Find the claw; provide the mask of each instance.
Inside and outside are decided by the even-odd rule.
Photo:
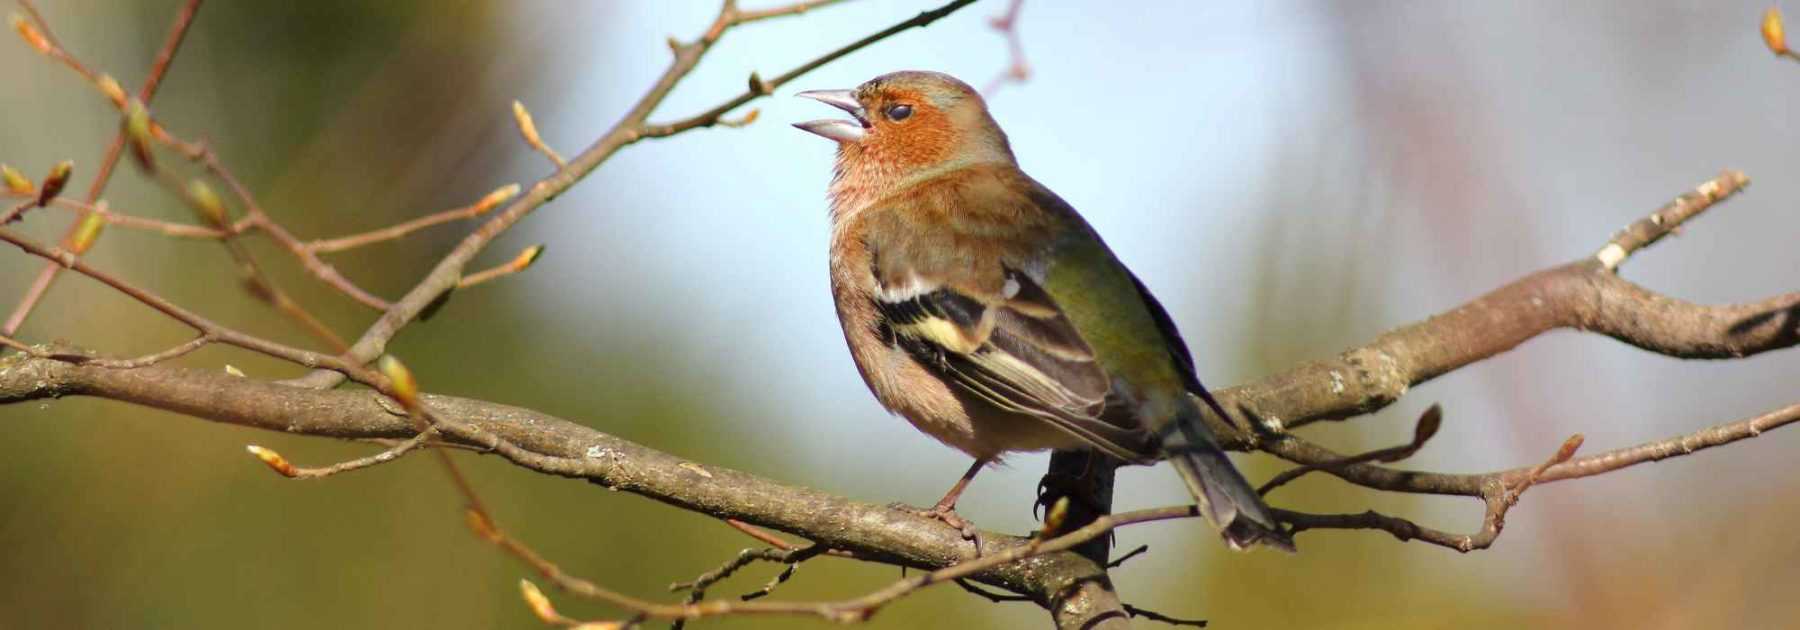
[[[953,505],[947,506],[940,503],[928,509],[923,509],[901,503],[890,504],[890,508],[914,514],[926,518],[937,520],[958,531],[964,540],[968,540],[974,543],[977,558],[982,555],[982,544],[979,531],[971,521],[960,516],[955,510]]]

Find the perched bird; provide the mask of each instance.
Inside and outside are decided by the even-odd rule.
[[[956,500],[975,474],[1007,452],[1088,448],[1134,464],[1170,459],[1204,512],[1234,549],[1260,543],[1290,549],[1292,542],[1201,421],[1203,402],[1228,419],[1197,379],[1191,356],[1168,314],[1071,206],[1019,169],[1007,139],[978,93],[954,77],[934,72],[908,71],[882,75],[852,90],[821,90],[798,93],[848,112],[853,119],[814,120],[794,126],[837,142],[836,171],[829,190],[831,223],[830,276],[836,307],[853,360],[878,401],[923,432],[977,459],[930,513],[957,527],[967,528],[954,512]]]

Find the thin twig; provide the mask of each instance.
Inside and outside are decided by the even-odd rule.
[[[1594,256],[1603,268],[1614,271],[1632,254],[1677,231],[1682,224],[1713,206],[1717,202],[1736,194],[1750,183],[1746,175],[1736,171],[1727,171],[1716,178],[1703,183],[1694,190],[1683,194],[1643,219],[1634,222],[1613,236]]]
[[[975,0],[955,0],[935,9],[923,12],[914,17],[872,34],[805,63],[770,80],[764,80],[754,73],[751,77],[751,87],[743,93],[713,108],[685,119],[665,124],[642,124],[634,135],[641,138],[663,138],[693,129],[717,125],[725,115],[747,103],[772,93],[777,89],[812,70],[867,46],[912,28],[926,26],[972,3]],[[708,34],[716,41],[716,34],[731,24],[729,19],[721,19]],[[712,42],[704,36],[701,41],[688,46],[707,44]]]
[[[790,550],[800,548],[795,544],[787,541],[767,531],[736,519],[723,519],[728,525],[749,536],[779,549]]]
[[[424,445],[437,434],[435,430],[427,430],[375,454],[322,467],[295,467],[288,463],[286,459],[273,451],[256,445],[247,446],[247,449],[277,472],[289,478],[304,479],[318,479],[394,461]]]
[[[475,203],[461,207],[442,211],[383,228],[347,236],[312,241],[304,244],[304,249],[316,253],[333,253],[401,238],[423,229],[459,220],[477,218],[491,211],[501,203],[517,195],[520,189],[516,183],[499,188]]]
[[[1111,560],[1106,564],[1106,568],[1110,570],[1121,566],[1126,562],[1139,555],[1148,551],[1149,545],[1145,544],[1139,546],[1115,559]]]
[[[1203,628],[1208,626],[1208,621],[1197,619],[1185,619],[1175,618],[1129,604],[1124,604],[1125,612],[1132,617],[1140,617],[1170,625],[1181,627],[1192,627]]]
[[[542,244],[528,247],[506,263],[468,275],[460,279],[456,288],[460,290],[475,286],[496,279],[521,272],[527,269],[537,261],[545,250]]]
[[[690,601],[699,601],[704,595],[704,591],[712,585],[733,575],[736,571],[757,561],[784,563],[789,562],[789,551],[771,548],[746,548],[714,570],[703,573],[691,581],[671,583],[668,588],[671,592],[686,591],[690,593]]]
[[[1022,602],[1034,602],[1033,598],[1023,595],[996,592],[979,586],[965,578],[954,580],[954,583],[965,591],[983,598],[993,603]]]
[[[83,362],[84,364],[115,369],[137,369],[184,356],[214,342],[213,336],[203,334],[183,343],[160,352],[144,355],[136,358],[120,360],[114,359],[95,359]]]
[[[1023,50],[1022,39],[1018,30],[1018,19],[1024,0],[1010,0],[1008,7],[1003,14],[990,18],[989,26],[1003,35],[1008,49],[1008,65],[983,88],[982,93],[990,97],[1007,83],[1021,83],[1029,80],[1031,71]]]
[[[352,373],[371,374],[366,369],[333,356],[296,348],[244,333],[217,323],[181,307],[156,294],[89,265],[70,252],[61,248],[41,245],[7,230],[0,229],[0,241],[10,243],[28,253],[50,261],[98,281],[127,296],[219,342],[295,363]]]
[[[1566,440],[1553,455],[1541,464],[1527,469],[1522,477],[1510,477],[1510,471],[1481,475],[1479,493],[1485,506],[1482,526],[1475,534],[1454,534],[1422,526],[1406,519],[1381,514],[1371,510],[1358,514],[1312,514],[1272,508],[1277,519],[1290,525],[1290,533],[1297,533],[1311,529],[1376,529],[1388,532],[1400,541],[1417,540],[1466,553],[1491,547],[1504,528],[1506,514],[1527,488],[1540,481],[1551,468],[1568,462],[1583,442],[1582,436],[1576,435]]]
[[[1424,446],[1427,441],[1436,434],[1441,424],[1442,411],[1439,405],[1434,404],[1424,413],[1416,424],[1413,436],[1409,443],[1370,451],[1322,464],[1307,464],[1280,473],[1258,488],[1258,493],[1266,496],[1274,489],[1312,472],[1372,461],[1390,463],[1409,458]]]
[[[217,240],[243,231],[236,227],[225,229],[169,221],[121,213],[105,206],[104,202],[89,204],[73,200],[57,199],[52,205],[73,211],[83,217],[92,214],[99,214],[108,225],[154,232],[165,236],[186,238]],[[238,223],[247,228],[247,224]]]
[[[491,539],[525,561],[547,578],[572,593],[612,604],[650,618],[665,619],[695,619],[735,614],[772,614],[813,616],[840,623],[865,621],[889,603],[923,588],[968,577],[1021,560],[1067,550],[1123,526],[1163,520],[1194,518],[1200,513],[1191,505],[1140,510],[1100,517],[1088,525],[1047,540],[1040,539],[933,571],[915,574],[860,597],[833,602],[767,602],[718,599],[686,604],[658,604],[605,589],[585,580],[567,575],[559,567],[502,535]]]
[[[736,10],[732,21],[732,25],[741,25],[771,18],[800,15],[812,10],[839,3],[844,0],[810,0],[759,10]]]

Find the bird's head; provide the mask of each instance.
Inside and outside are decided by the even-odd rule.
[[[1014,161],[1006,136],[990,116],[981,95],[959,79],[941,73],[921,71],[902,71],[879,76],[851,90],[818,90],[802,92],[796,95],[814,99],[846,111],[853,119],[827,119],[796,123],[795,127],[838,142],[838,177],[860,186],[902,186],[968,165],[999,162],[1010,164]]]

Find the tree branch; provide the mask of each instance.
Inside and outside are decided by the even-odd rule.
[[[974,560],[974,546],[941,522],[885,506],[855,501],[721,467],[699,464],[529,409],[433,394],[423,398],[424,407],[435,416],[454,419],[518,446],[519,450],[494,452],[515,464],[542,473],[587,480],[604,487],[635,493],[687,510],[786,532],[873,561],[934,570]],[[128,370],[110,369],[21,354],[0,358],[0,405],[67,396],[93,396],[167,410],[209,420],[274,431],[348,439],[406,439],[418,434],[414,423],[377,394],[366,391],[312,390],[163,365]],[[1064,589],[1088,580],[1104,579],[1104,567],[1074,553],[1047,553],[1017,564],[988,559],[1022,549],[1029,540],[998,533],[983,532],[984,566],[959,575],[1048,602]],[[490,444],[444,429],[444,440],[481,448]]]
[[[1729,171],[1671,202],[1618,235],[1598,254],[1526,276],[1456,308],[1384,334],[1331,360],[1310,362],[1248,385],[1214,392],[1226,409],[1237,409],[1276,433],[1318,421],[1342,419],[1374,412],[1394,402],[1409,389],[1445,373],[1500,354],[1545,332],[1566,328],[1606,335],[1637,347],[1671,357],[1721,359],[1747,356],[1800,344],[1800,293],[1784,294],[1753,303],[1715,306],[1698,305],[1660,295],[1616,276],[1615,272],[1623,257],[1677,229],[1684,222],[1741,190],[1749,182],[1743,174]],[[1214,428],[1231,448],[1255,447],[1261,440],[1236,428],[1237,423],[1217,423]],[[1607,263],[1608,251],[1618,251],[1618,259]]]

